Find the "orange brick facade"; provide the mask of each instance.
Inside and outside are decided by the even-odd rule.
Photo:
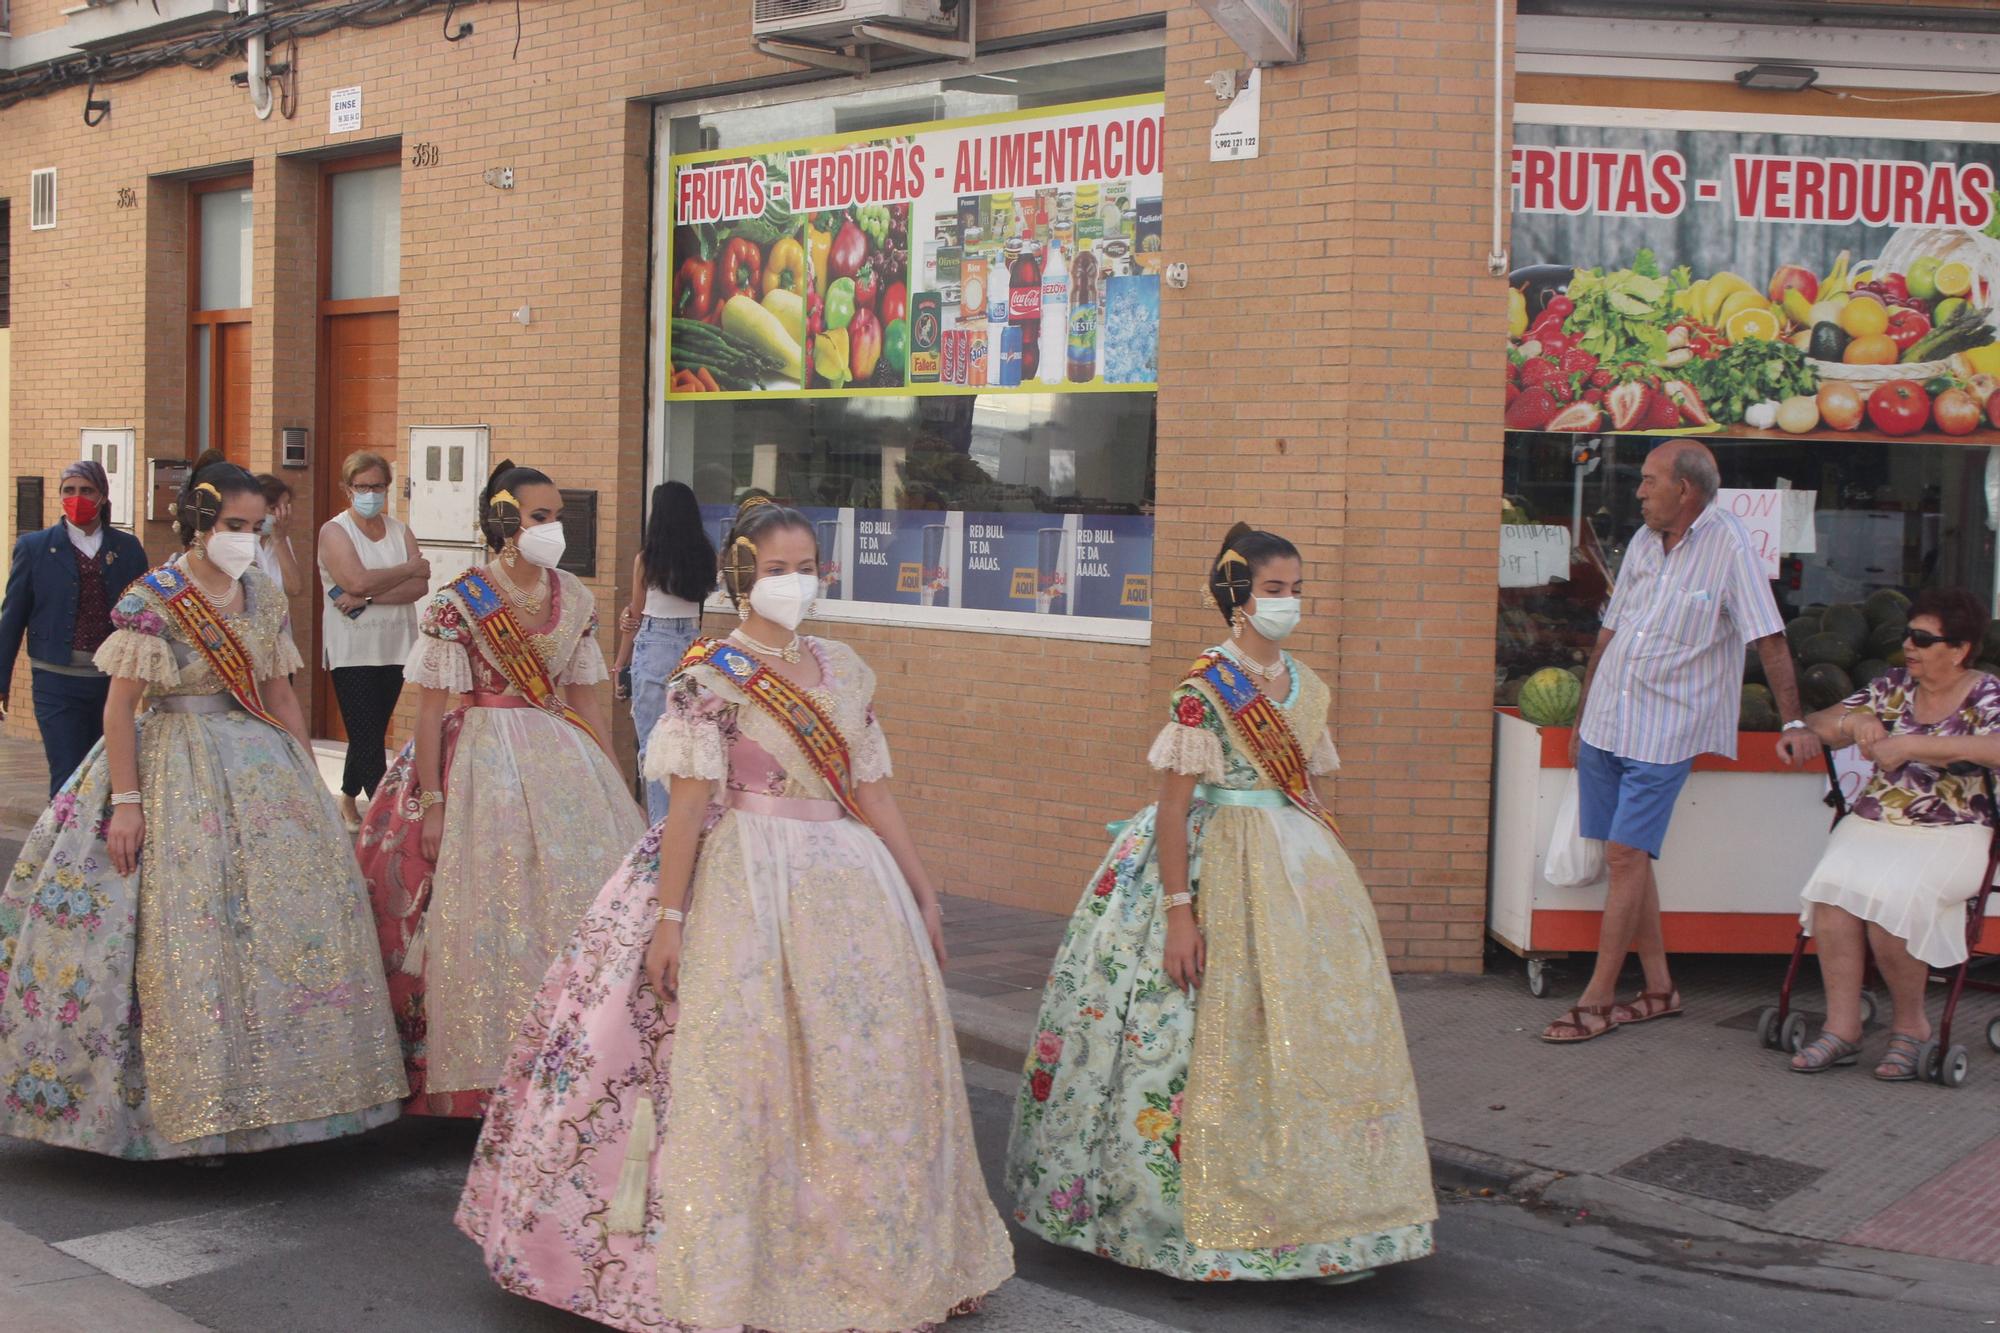
[[[1176,674],[1221,628],[1198,590],[1220,532],[1237,517],[1290,534],[1307,553],[1310,603],[1299,651],[1336,685],[1335,730],[1346,764],[1332,794],[1399,969],[1478,968],[1486,872],[1500,390],[1491,352],[1504,317],[1503,284],[1486,274],[1492,159],[1492,5],[1475,0],[1371,0],[1307,5],[1306,61],[1264,73],[1262,158],[1210,165],[1205,144],[1218,105],[1203,80],[1243,58],[1192,0],[981,0],[981,41],[1061,40],[1089,25],[1163,20],[1168,128],[1168,246],[1193,278],[1163,300],[1154,635],[1150,648],[946,631],[837,626],[877,667],[902,799],[936,872],[957,892],[1066,911],[1104,846],[1103,825],[1148,799],[1142,753]],[[317,156],[385,142],[403,151],[399,434],[419,423],[490,422],[493,449],[600,492],[597,597],[612,603],[636,545],[646,459],[653,110],[649,103],[795,71],[754,52],[741,0],[545,0],[523,7],[518,59],[512,6],[460,6],[476,33],[446,44],[435,13],[390,28],[342,31],[300,43],[297,118],[258,122],[224,69],[160,71],[109,89],[110,119],[87,130],[80,88],[0,112],[0,181],[14,202],[13,472],[54,477],[85,425],[134,425],[149,457],[186,456],[187,175],[229,166],[254,173],[253,463],[273,466],[277,428],[315,422]],[[46,165],[62,169],[62,221],[54,231],[27,230],[28,173]],[[363,132],[327,136],[328,90],[364,87]],[[295,471],[307,536],[338,504]],[[16,5],[17,34],[56,20],[34,0]],[[408,165],[416,142],[438,145],[436,168]],[[498,192],[481,175],[512,166],[516,188]],[[164,523],[144,532],[155,556],[167,551]],[[317,597],[299,598],[298,621],[317,619]],[[941,677],[955,706],[935,707]]]

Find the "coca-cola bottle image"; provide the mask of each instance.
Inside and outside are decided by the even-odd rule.
[[[1042,273],[1038,246],[1025,238],[1017,242],[1010,242],[1005,250],[1009,258],[1009,324],[1020,330],[1022,351],[1021,382],[1025,385],[1036,378],[1040,364],[1040,340],[1042,305]]]

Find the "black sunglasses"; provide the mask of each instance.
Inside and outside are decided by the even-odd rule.
[[[1912,629],[1907,631],[1905,638],[1908,643],[1920,649],[1927,649],[1938,645],[1954,642],[1941,635]]]

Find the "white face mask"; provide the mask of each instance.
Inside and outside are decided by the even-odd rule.
[[[1259,596],[1254,599],[1256,609],[1249,615],[1249,623],[1263,637],[1273,642],[1283,641],[1296,627],[1301,617],[1301,600],[1296,597],[1271,597]]]
[[[268,515],[260,521],[258,532],[263,535],[270,535],[275,531],[278,521],[276,515]]]
[[[204,547],[207,560],[233,581],[239,578],[256,559],[258,540],[256,533],[221,532],[210,534]]]
[[[364,518],[373,518],[382,513],[386,502],[386,494],[379,492],[353,493],[352,500],[352,507],[355,513]]]
[[[771,575],[760,577],[752,586],[749,598],[751,607],[761,616],[789,630],[794,630],[804,617],[819,591],[820,583],[816,575],[807,572],[788,575]]]
[[[519,554],[531,563],[545,569],[554,569],[562,559],[566,548],[565,532],[560,522],[550,522],[522,530],[516,540]]]

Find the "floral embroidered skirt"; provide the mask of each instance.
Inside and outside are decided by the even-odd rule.
[[[1078,906],[1055,961],[1015,1110],[1004,1176],[1017,1222],[1049,1241],[1185,1280],[1315,1279],[1428,1256],[1435,1213],[1412,1076],[1371,905],[1345,854],[1303,813],[1196,804],[1190,831],[1194,886],[1210,955],[1205,986],[1191,997],[1172,984],[1163,967],[1166,928],[1151,806],[1122,827]],[[1204,1209],[1193,1225],[1190,1192]]]
[[[478,1116],[550,964],[603,884],[646,830],[644,816],[604,752],[575,726],[536,709],[469,708],[446,728],[444,833],[436,868],[421,857],[421,826],[400,816],[402,797],[415,784],[413,746],[405,746],[374,799],[356,849],[373,899],[382,953],[390,975],[413,1093],[409,1109],[420,1114]],[[406,960],[421,931],[420,974],[411,976]]]
[[[104,840],[111,813],[111,769],[101,741],[40,818],[0,896],[0,1133],[119,1157],[153,1159],[250,1152],[355,1134],[394,1119],[405,1088],[380,960],[369,931],[365,894],[330,795],[296,741],[244,712],[209,714],[164,713],[141,718],[138,756],[147,836],[136,875],[116,875]]]
[[[709,832],[701,855],[678,1006],[661,1005],[640,969],[656,921],[660,826],[651,830],[604,889],[550,972],[494,1096],[457,1218],[505,1289],[632,1333],[692,1330],[934,1329],[946,1314],[968,1311],[1012,1270],[1006,1236],[979,1178],[941,985],[907,894],[878,840],[852,823],[812,824],[732,812]],[[643,1234],[612,1233],[606,1224],[642,1096],[651,1100],[657,1124]],[[682,1264],[673,1298],[684,1323],[663,1313],[662,1262]],[[745,869],[745,843],[755,843],[754,869]],[[688,1060],[690,1029],[701,1042]]]

